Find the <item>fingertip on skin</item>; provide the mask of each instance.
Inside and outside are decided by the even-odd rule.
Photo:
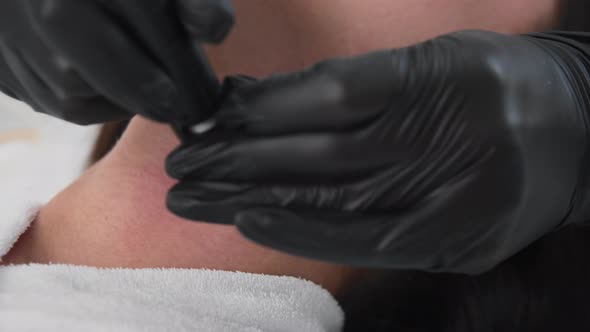
[[[185,212],[187,208],[186,203],[185,205],[186,200],[186,196],[183,192],[176,190],[177,185],[167,193],[166,198],[166,206],[168,210],[177,216],[182,218],[187,219]]]
[[[165,169],[168,176],[174,179],[178,180],[182,178],[182,172],[179,171],[179,159],[178,154],[180,153],[182,146],[175,150],[166,157],[165,164]]]
[[[235,211],[239,208],[225,204],[207,203],[202,202],[194,195],[187,191],[180,189],[180,185],[177,185],[168,192],[166,199],[166,205],[169,211],[179,217],[189,221],[223,225],[232,225],[234,222]]]

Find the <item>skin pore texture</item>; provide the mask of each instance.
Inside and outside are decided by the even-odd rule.
[[[334,294],[366,271],[345,266],[329,264],[293,256],[260,246],[242,237],[235,227],[191,222],[173,216],[165,208],[165,194],[174,182],[165,175],[164,159],[179,143],[169,127],[136,117],[115,148],[107,156],[41,209],[39,216],[5,259],[3,263],[61,263],[102,267],[146,268],[151,267],[203,268],[301,277],[318,283]],[[559,0],[235,0],[237,25],[225,44],[208,48],[208,53],[219,77],[238,73],[262,77],[278,71],[299,70],[325,58],[358,54],[378,49],[407,46],[453,30],[477,28],[509,33],[519,33],[549,28],[557,17]]]

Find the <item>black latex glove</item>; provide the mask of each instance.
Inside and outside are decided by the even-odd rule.
[[[168,207],[180,217],[236,225],[247,238],[289,253],[340,263],[366,266],[471,273],[484,272],[548,232],[575,220],[566,218],[577,209],[583,193],[577,186],[586,173],[588,86],[590,62],[580,45],[566,35],[554,34],[511,36],[481,31],[466,31],[446,35],[412,47],[377,52],[358,57],[329,60],[300,73],[278,75],[259,82],[235,77],[231,82],[236,86],[217,116],[218,129],[181,146],[167,161],[168,172],[180,181],[168,195]]]
[[[137,114],[159,121],[187,124],[199,122],[211,114],[204,114],[209,110],[218,91],[215,78],[205,63],[199,63],[199,52],[194,42],[220,42],[229,31],[233,22],[232,8],[228,0],[1,0],[0,5],[0,90],[27,103],[36,110],[79,124],[90,124],[125,119]]]

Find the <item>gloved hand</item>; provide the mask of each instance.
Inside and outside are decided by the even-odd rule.
[[[203,114],[210,109],[217,92],[217,83],[209,67],[199,61],[199,52],[193,42],[220,42],[233,25],[233,10],[228,0],[1,0],[0,5],[0,90],[27,103],[36,110],[79,124],[90,124],[125,119],[137,113],[157,121],[187,124],[199,122],[211,114]]]
[[[485,272],[551,230],[571,222],[583,194],[578,185],[587,174],[590,60],[582,45],[564,34],[513,36],[481,31],[463,31],[442,36],[412,47],[326,61],[300,73],[276,75],[260,82],[237,77],[230,81],[235,86],[216,117],[218,129],[184,143],[167,160],[168,173],[181,181],[168,193],[168,209],[185,218],[237,225],[240,232],[254,241],[292,254],[339,263],[363,266],[469,273]]]

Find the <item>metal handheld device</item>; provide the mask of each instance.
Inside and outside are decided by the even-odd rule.
[[[215,74],[205,53],[199,46],[195,46],[196,59],[195,63],[196,69],[202,79],[202,88],[205,92],[206,95],[211,96],[212,101],[217,98],[221,90],[221,85]],[[178,138],[183,142],[191,136],[195,134],[202,134],[214,128],[215,124],[214,120],[206,120],[200,123],[188,125],[184,124],[172,123],[171,126]],[[210,115],[213,110],[208,110]]]

